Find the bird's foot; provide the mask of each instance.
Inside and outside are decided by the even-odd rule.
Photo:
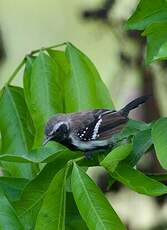
[[[93,156],[93,153],[95,152],[91,151],[87,151],[83,154],[85,154],[85,157],[87,160],[91,160]]]

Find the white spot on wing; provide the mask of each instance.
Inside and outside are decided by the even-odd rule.
[[[97,136],[100,125],[102,121],[102,119],[100,119],[96,124],[93,132],[92,139],[93,140],[95,140]]]
[[[104,146],[106,146],[110,143],[109,141],[111,140],[104,140],[100,141],[94,140],[95,141],[90,140],[86,141],[82,141],[78,140],[75,136],[71,135],[70,134],[71,141],[72,139],[72,144],[81,150],[84,151],[93,149]]]

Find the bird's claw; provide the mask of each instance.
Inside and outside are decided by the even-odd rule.
[[[93,156],[93,152],[92,151],[89,151],[85,152],[85,157],[87,160],[91,160]]]

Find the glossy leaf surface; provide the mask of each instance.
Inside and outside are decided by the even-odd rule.
[[[43,199],[50,183],[57,172],[64,166],[68,159],[69,158],[65,159],[61,159],[51,163],[47,164],[37,177],[28,184],[25,188],[22,195],[20,200],[17,202],[15,202],[15,207],[18,214],[20,218],[24,224],[24,227],[26,224],[27,228],[25,229],[34,228],[37,216],[39,211],[42,204]]]
[[[96,108],[113,108],[113,105],[110,96],[95,67],[88,57],[85,55],[75,47],[69,43],[68,44],[65,51],[70,67],[70,72],[65,82],[65,108],[66,112],[71,112],[84,110]]]
[[[88,230],[88,229],[85,222],[83,220],[80,215],[74,199],[73,196],[72,192],[67,192],[66,199],[66,224],[65,229],[70,230],[78,230],[78,225],[80,229],[81,230]]]
[[[5,193],[8,199],[12,202],[18,200],[19,200],[20,197],[22,192],[25,187],[29,182],[30,181],[22,178],[6,177],[2,177],[1,175],[0,180],[0,187]]]
[[[11,204],[10,204],[3,191],[0,188],[0,202],[1,200],[0,209],[0,229],[5,230],[24,230],[24,229],[17,216],[14,210],[14,209]]]
[[[0,101],[0,126],[2,138],[1,147],[1,153],[8,155],[15,155],[19,157],[26,156],[28,152],[32,145],[33,140],[33,136],[31,132],[30,119],[29,113],[25,102],[22,88],[11,86],[6,86],[3,90]],[[22,164],[18,165],[14,163],[4,163],[6,170],[11,174],[16,177],[21,177],[32,178],[32,173],[31,164]]]
[[[89,229],[94,230],[92,229],[101,230],[106,230],[125,229],[119,218],[115,212],[112,208],[102,192],[88,176],[86,173],[75,164],[72,173],[71,184],[74,197],[75,200],[78,208],[82,217],[85,221]]]
[[[54,62],[52,58],[46,55],[42,50],[35,59],[32,65],[28,61],[28,66],[25,70],[24,83],[25,90],[25,94],[29,109],[31,111],[31,115],[34,123],[36,133],[35,134],[34,148],[38,147],[42,144],[44,137],[44,128],[49,118],[58,112],[62,112],[63,108],[62,103],[62,94],[61,85],[59,77],[59,69],[55,62]]]
[[[116,168],[118,166],[119,162],[125,159],[132,151],[132,145],[130,144],[126,144],[119,146],[111,151],[104,159],[100,164],[107,169],[109,168],[109,170],[113,172]]]
[[[167,30],[166,32],[167,25],[167,21],[160,23],[155,23],[151,25],[147,28],[146,29],[144,33],[147,37],[147,52],[146,61],[148,64],[154,61],[167,59]],[[167,13],[167,8],[166,10],[166,15]]]
[[[167,169],[167,118],[161,118],[155,123],[152,129],[152,135],[153,141],[158,159],[163,168]]]
[[[130,165],[135,166],[140,159],[149,149],[152,145],[151,129],[148,129],[141,131],[137,133],[133,140],[133,150],[131,154],[130,154],[126,160]]]
[[[122,183],[129,187],[131,189],[139,193],[140,193],[151,196],[159,196],[167,193],[167,186],[159,182],[148,177],[141,172],[123,163],[120,163],[117,168],[112,174],[108,168],[108,172],[111,173],[111,176]]]
[[[127,26],[128,29],[137,29],[141,30],[152,24],[157,22],[161,22],[167,20],[167,13],[166,15],[167,9],[167,4],[166,0],[160,0],[152,2],[149,0],[140,0],[140,1],[135,11],[132,16],[128,19]]]
[[[66,180],[68,167],[61,169],[57,174],[56,174],[51,182],[47,191],[37,218],[36,227],[35,225],[35,230],[40,230],[44,229],[53,230],[55,229],[60,230],[64,230],[65,228],[65,212],[66,192]]]

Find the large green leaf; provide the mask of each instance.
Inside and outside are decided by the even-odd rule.
[[[86,173],[75,164],[74,165],[72,173],[71,184],[74,197],[76,203],[80,213],[82,217],[85,221],[90,230],[94,230],[92,229],[100,230],[125,229],[119,218],[115,212],[112,208],[107,200],[101,191],[95,184],[87,175]]]
[[[109,169],[112,173],[116,168],[118,166],[119,162],[125,159],[132,151],[132,145],[130,144],[126,144],[119,146],[110,152],[104,159],[100,164],[107,169],[109,168]]]
[[[3,191],[0,188],[0,229],[3,230],[24,230],[24,229],[17,216],[13,208],[6,197]]]
[[[37,218],[37,221],[35,226],[35,230],[40,230],[45,229],[52,230],[56,229],[57,230],[64,230],[65,228],[65,212],[66,192],[66,179],[68,171],[68,166],[66,166],[66,167],[59,171],[55,176],[50,184],[48,189],[47,191]]]
[[[66,75],[68,75],[70,70],[70,66],[64,51],[61,51],[50,49],[47,50],[48,53],[59,66],[61,70],[60,69],[60,74],[62,74],[62,80],[64,81],[65,78],[69,76]],[[63,75],[62,73],[63,71]]]
[[[148,129],[141,131],[137,133],[138,134],[134,137],[133,144],[133,150],[131,154],[130,154],[126,160],[128,163],[129,164],[133,166],[137,164],[137,163],[140,159],[148,150],[152,145],[151,130],[152,129]]]
[[[29,105],[31,101],[31,93],[30,95],[29,91],[31,87],[31,76],[34,62],[35,62],[36,57],[33,57],[27,56],[25,66],[23,77],[24,92],[25,96],[25,100],[28,106],[28,108],[30,111],[31,113],[31,107]],[[34,132],[35,134],[35,129],[33,130]]]
[[[147,176],[148,176],[155,180],[162,182],[165,181],[163,182],[167,181],[167,173],[157,173],[153,174],[147,174]]]
[[[81,217],[78,210],[74,199],[73,196],[72,192],[67,192],[66,195],[66,224],[65,229],[68,230],[78,230],[78,226],[79,226],[79,230],[88,230],[88,229],[85,223]]]
[[[165,20],[167,20],[167,4],[166,0],[161,0],[153,1],[153,2],[149,0],[140,0],[140,1],[135,11],[131,17],[128,20],[126,27],[129,29],[135,29],[142,30],[146,27],[153,23],[157,22],[161,22]]]
[[[150,63],[157,60],[162,60],[167,59],[167,29],[166,31],[167,25],[167,21],[160,23],[155,23],[151,25],[147,28],[146,29],[144,33],[147,37],[147,51],[146,62],[149,63]],[[166,16],[167,14],[167,8],[166,10]],[[167,2],[166,3],[167,5]]]
[[[6,86],[3,90],[0,101],[0,126],[2,139],[1,148],[2,153],[8,154],[10,155],[25,156],[28,152],[32,145],[33,140],[33,136],[31,131],[31,127],[29,123],[30,119],[29,113],[25,103],[23,91],[21,88],[12,86]],[[22,177],[31,178],[32,176],[31,164],[19,164],[11,163],[3,163],[3,164],[10,175],[17,177]]]
[[[55,160],[57,161],[47,164],[37,177],[28,184],[25,188],[22,195],[20,200],[14,203],[15,208],[20,218],[27,230],[29,229],[33,229],[36,221],[36,218],[40,209],[42,202],[49,185],[52,180],[54,176],[66,163],[69,159],[69,157],[65,158],[66,157]]]
[[[61,145],[52,143],[49,143],[47,146],[43,147],[36,148],[29,152],[29,154],[21,156],[9,154],[4,154],[0,155],[0,160],[4,161],[13,162],[24,162],[41,163],[48,163],[56,160],[60,158],[66,158],[71,159],[76,158],[81,156],[81,152],[73,152]]]
[[[2,177],[1,175],[0,180],[0,188],[4,191],[8,198],[11,202],[15,201],[19,199],[23,190],[27,184],[28,184],[29,180],[21,178],[7,177]]]
[[[24,82],[26,100],[28,104],[29,109],[31,113],[35,128],[36,131],[35,134],[34,148],[39,147],[43,141],[44,135],[44,128],[49,118],[53,115],[58,112],[63,112],[62,94],[62,90],[61,85],[62,83],[59,78],[59,70],[58,66],[54,60],[50,56],[46,55],[42,50],[33,62],[28,61],[27,65],[25,69]]]
[[[3,92],[1,96],[0,104],[1,108],[0,113],[0,125],[2,138],[2,142],[1,151],[6,154],[8,154],[25,155],[31,147],[32,145],[33,137],[31,133],[29,128],[27,128],[27,118],[29,114],[25,103],[24,96],[22,88],[12,86],[8,86],[3,89]]]
[[[142,121],[129,119],[129,120],[126,125],[120,133],[116,135],[117,140],[118,142],[121,141],[131,139],[135,136],[141,131],[146,130],[150,128],[150,124],[148,124]]]
[[[59,74],[60,82],[64,84],[61,84],[63,94],[62,96],[62,100],[63,108],[64,112],[69,112],[67,111],[66,110],[65,101],[66,97],[65,92],[66,88],[66,84],[65,83],[69,75],[70,67],[70,66],[64,51],[60,51],[51,49],[48,49],[47,51],[51,58],[55,61],[56,65],[58,65],[59,69]],[[69,96],[70,98],[70,95]]]
[[[139,193],[140,193],[151,196],[159,196],[167,193],[167,186],[155,180],[148,177],[141,172],[132,168],[124,163],[121,162],[116,169],[113,174],[108,167],[108,171],[110,175],[114,178],[127,186],[131,189]]]
[[[152,135],[153,141],[158,159],[163,168],[167,169],[167,118],[160,118],[153,126],[152,131]]]
[[[64,83],[65,105],[65,112],[71,112],[85,110],[95,108],[113,108],[113,105],[110,96],[95,67],[91,61],[80,51],[72,45],[68,43],[67,47],[65,52],[70,65],[70,74],[66,78]]]

